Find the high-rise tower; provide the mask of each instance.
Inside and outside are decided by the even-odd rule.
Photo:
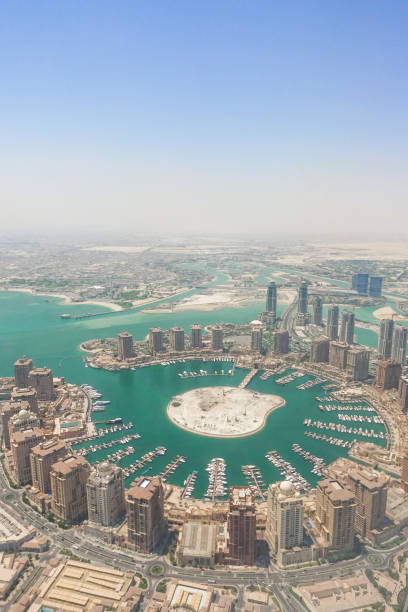
[[[346,310],[342,312],[340,337],[340,341],[350,345],[354,343],[354,333],[355,317],[353,312]]]
[[[391,358],[395,361],[397,361],[403,365],[405,365],[406,359],[406,351],[407,341],[408,329],[400,325],[395,325],[393,335],[392,347]]]
[[[378,355],[379,359],[388,359],[391,357],[394,326],[394,321],[391,319],[381,319],[380,330],[378,345]]]
[[[311,321],[314,325],[318,325],[318,326],[322,325],[322,299],[318,296],[314,296],[312,302],[312,316]]]
[[[308,285],[306,281],[302,281],[298,289],[298,313],[305,314],[307,314],[308,296]]]
[[[337,305],[333,305],[328,308],[327,323],[327,335],[330,341],[334,341],[338,340],[339,313],[339,308]]]
[[[275,313],[275,317],[276,315],[277,303],[277,290],[276,283],[272,281],[273,282],[270,282],[267,289],[266,304],[266,311],[269,313]]]

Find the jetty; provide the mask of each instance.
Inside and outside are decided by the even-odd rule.
[[[163,481],[167,480],[168,475],[174,473],[181,463],[185,463],[186,457],[179,455],[177,455],[166,467],[163,472],[162,471],[160,475]]]
[[[254,378],[258,371],[258,369],[252,369],[245,377],[238,386],[238,388],[246,388],[253,378]]]
[[[254,490],[256,497],[260,497],[262,501],[265,501],[265,495],[263,490],[266,486],[262,478],[261,472],[256,466],[252,465],[244,465],[241,469],[248,482],[249,486]]]

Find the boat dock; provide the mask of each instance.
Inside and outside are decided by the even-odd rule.
[[[206,493],[204,497],[207,499],[211,499],[213,502],[217,496],[225,496],[227,491],[227,487],[225,475],[226,467],[225,460],[222,458],[215,458],[211,460],[206,469],[209,475],[209,485]]]
[[[131,464],[123,470],[126,477],[141,469],[147,462],[151,462],[157,456],[164,455],[167,450],[165,447],[159,446],[153,450],[146,453],[139,459],[135,463]]]
[[[186,458],[186,457],[179,455],[177,455],[166,467],[163,472],[162,471],[160,475],[163,481],[167,480],[168,475],[173,474],[180,465],[180,464],[185,462]]]
[[[264,490],[266,486],[263,480],[260,470],[256,466],[250,465],[245,465],[241,467],[242,472],[246,478],[251,489],[253,489],[255,493],[255,497],[260,497],[262,501],[265,501],[265,497]]]
[[[191,497],[195,484],[196,479],[198,474],[198,470],[194,470],[192,474],[190,474],[184,483],[184,488],[181,495],[181,499],[187,498]]]
[[[248,385],[258,372],[258,369],[252,369],[245,377],[238,386],[238,388],[246,388]]]

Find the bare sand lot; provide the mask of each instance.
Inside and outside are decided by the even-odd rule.
[[[265,425],[267,417],[270,413],[285,404],[285,400],[281,397],[276,395],[264,394],[250,390],[224,386],[222,387],[210,387],[191,390],[178,396],[174,396],[167,407],[167,415],[174,424],[190,432],[211,437],[239,437],[251,435],[260,430]]]
[[[391,307],[389,306],[385,306],[374,311],[373,314],[374,317],[380,320],[385,319],[393,318],[393,319],[398,321],[402,321],[406,320],[406,317],[397,314],[395,310]]]

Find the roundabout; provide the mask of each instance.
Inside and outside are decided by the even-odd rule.
[[[181,428],[192,433],[213,437],[243,437],[251,435],[263,428],[270,413],[285,404],[285,400],[281,397],[240,388],[222,386],[220,387],[206,387],[189,391],[177,396],[173,397],[167,408],[167,415],[172,422]]]

